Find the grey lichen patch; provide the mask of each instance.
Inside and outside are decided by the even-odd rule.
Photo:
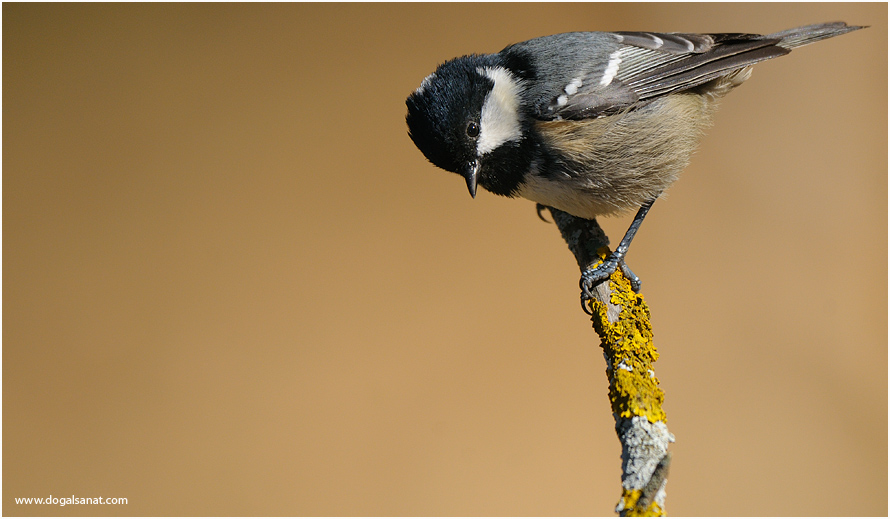
[[[657,468],[667,454],[669,444],[675,441],[674,436],[668,430],[666,425],[660,421],[653,423],[641,416],[635,416],[631,418],[619,418],[616,423],[616,431],[622,443],[622,469],[623,475],[622,484],[623,488],[629,491],[643,491],[649,485]],[[658,482],[658,487],[653,500],[662,510],[664,506],[666,477]],[[616,510],[620,513],[624,510],[628,503],[622,501]]]

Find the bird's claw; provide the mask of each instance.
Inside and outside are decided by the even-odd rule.
[[[595,268],[586,270],[582,274],[580,279],[581,297],[581,303],[585,313],[592,314],[586,302],[594,298],[592,291],[595,287],[604,281],[608,279],[618,266],[619,261],[611,254],[604,262]]]
[[[632,290],[636,293],[639,293],[641,288],[641,281],[639,277],[632,271],[624,260],[622,258],[619,262],[619,267],[621,268],[623,275],[627,278],[631,285]]]
[[[623,258],[619,257],[613,252],[604,262],[595,268],[586,270],[582,274],[580,279],[581,297],[582,308],[588,315],[592,315],[587,302],[593,299],[593,289],[602,282],[608,280],[618,267],[630,283],[633,291],[637,294],[641,287],[641,281],[627,265]]]

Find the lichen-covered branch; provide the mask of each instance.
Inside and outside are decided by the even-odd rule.
[[[589,302],[593,325],[600,338],[607,365],[606,373],[609,379],[609,395],[616,424],[616,431],[622,444],[622,481],[623,493],[616,509],[622,516],[664,516],[665,485],[670,463],[668,445],[675,440],[666,427],[666,416],[662,406],[664,395],[652,366],[659,356],[653,344],[649,310],[642,296],[634,291],[618,268],[608,281],[596,286],[593,299]],[[555,222],[574,255],[582,271],[604,261],[609,253],[607,237],[595,220],[587,220],[550,208]]]

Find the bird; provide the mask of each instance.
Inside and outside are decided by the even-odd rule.
[[[743,33],[700,34],[645,32],[570,32],[541,37],[509,45],[495,54],[472,54],[448,60],[438,66],[406,100],[408,136],[431,164],[462,176],[473,199],[479,187],[497,195],[523,198],[536,202],[539,214],[543,207],[551,207],[586,220],[638,210],[618,247],[597,267],[583,271],[580,281],[582,305],[592,297],[591,290],[620,267],[637,293],[642,282],[626,265],[625,257],[635,235],[651,207],[688,164],[711,120],[719,100],[750,77],[753,64],[785,55],[801,46],[864,28],[839,21],[799,27],[767,35]]]

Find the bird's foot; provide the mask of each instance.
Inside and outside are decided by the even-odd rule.
[[[619,267],[622,271],[623,275],[627,278],[631,285],[632,290],[636,293],[639,293],[641,288],[641,281],[639,277],[632,271],[624,260],[622,258],[619,262]]]
[[[585,313],[592,315],[586,301],[593,299],[593,289],[602,282],[608,280],[612,273],[619,268],[630,283],[633,291],[637,294],[641,287],[641,279],[633,273],[621,256],[613,252],[604,262],[595,268],[585,270],[582,274],[580,279],[581,297],[581,303]]]

